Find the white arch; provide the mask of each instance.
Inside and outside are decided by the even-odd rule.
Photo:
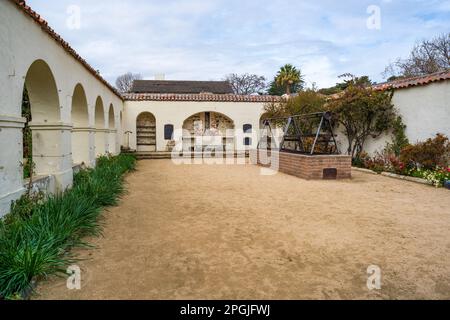
[[[108,118],[108,130],[109,128],[108,137],[108,152],[111,154],[116,154],[116,150],[117,146],[116,145],[117,127],[115,113],[115,109],[112,103],[109,107]]]
[[[73,128],[72,131],[72,160],[74,164],[80,164],[84,163],[91,166],[90,147],[90,139],[89,137],[91,130],[89,126],[89,111],[86,94],[83,86],[79,82],[74,89],[72,97],[71,116]]]
[[[95,153],[96,157],[106,154],[106,131],[107,133],[105,118],[105,111],[104,107],[103,100],[99,95],[96,100],[94,112],[95,116],[95,148],[96,152]]]
[[[148,111],[140,113],[136,118],[136,141],[137,151],[149,152],[153,152],[157,151],[157,141],[156,122],[156,118],[154,114]]]
[[[43,60],[40,59],[33,62],[28,69],[25,79],[24,84],[27,90],[31,105],[32,121],[36,123],[43,123],[56,122],[60,121],[60,105],[57,85],[52,71],[47,63]]]

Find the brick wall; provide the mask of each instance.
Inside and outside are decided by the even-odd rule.
[[[330,179],[347,179],[351,178],[352,161],[351,156],[341,155],[317,155],[311,156],[299,154],[283,152],[268,152],[260,150],[262,153],[259,154],[258,151],[253,151],[251,157],[252,163],[267,167],[277,168],[281,172],[304,179],[311,180],[325,179],[324,170],[330,170],[331,175]],[[268,157],[271,161],[270,163],[266,162]]]

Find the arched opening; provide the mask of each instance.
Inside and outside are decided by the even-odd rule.
[[[30,66],[25,79],[25,86],[29,97],[33,122],[40,123],[60,122],[60,106],[57,86],[52,72],[47,63],[42,60],[37,60]]]
[[[123,113],[124,112],[120,111],[119,120],[119,125],[117,138],[119,143],[118,142],[118,147],[121,152],[125,144],[124,139],[124,130],[123,117]]]
[[[201,152],[207,147],[213,147],[217,149],[224,148],[230,150],[235,148],[235,137],[234,133],[235,125],[233,120],[223,114],[215,112],[202,112],[194,115],[185,120],[183,124],[183,150]]]
[[[89,149],[90,149],[89,142],[89,134],[90,130],[89,125],[89,117],[87,100],[84,88],[81,84],[77,84],[74,90],[72,98],[72,107],[71,114],[73,127],[72,134],[72,156],[74,164],[90,164]]]
[[[137,118],[136,128],[137,136],[137,152],[154,152],[157,150],[156,139],[156,118],[151,112],[145,112],[140,114]]]
[[[106,154],[106,138],[105,117],[104,106],[101,97],[98,97],[96,101],[95,108],[95,141],[96,157]]]
[[[115,123],[115,114],[113,105],[111,104],[109,108],[108,121],[109,132],[108,143],[108,152],[112,154],[116,154],[116,137],[117,131]]]
[[[52,71],[46,62],[42,60],[37,60],[31,65],[26,74],[23,93],[22,106],[22,114],[27,120],[24,130],[23,148],[24,154],[24,176],[27,178],[34,174],[41,175],[55,173],[60,170],[60,163],[51,159],[58,155],[62,158],[64,154],[63,146],[61,146],[62,141],[63,129],[60,123],[60,108],[58,91]],[[58,128],[62,130],[55,130]]]

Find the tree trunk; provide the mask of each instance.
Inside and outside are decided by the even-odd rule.
[[[290,85],[287,85],[286,90],[286,94],[290,96],[291,94],[291,90]]]

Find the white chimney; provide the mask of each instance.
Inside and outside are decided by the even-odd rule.
[[[164,81],[165,79],[165,74],[161,73],[163,74],[155,74],[155,80],[160,81]]]

